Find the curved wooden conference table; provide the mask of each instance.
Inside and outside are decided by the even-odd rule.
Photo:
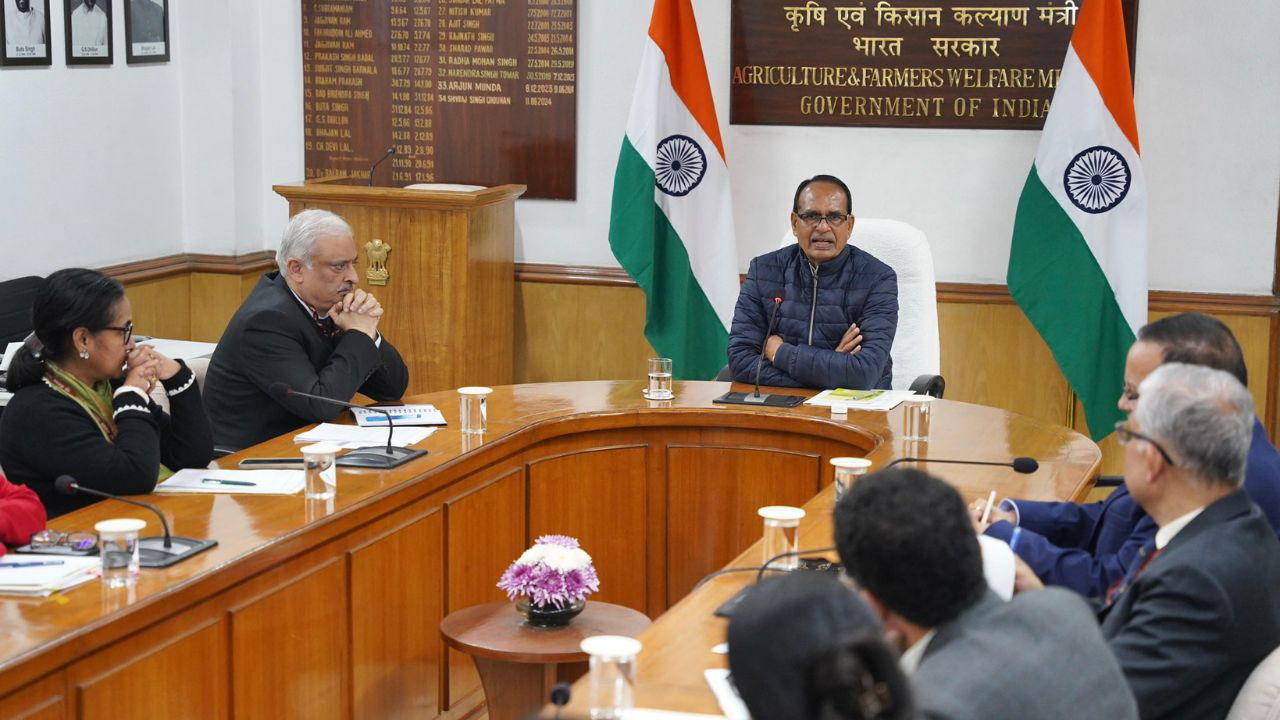
[[[832,418],[826,408],[769,409],[712,405],[728,383],[677,382],[674,401],[647,401],[640,382],[581,382],[498,387],[488,401],[489,433],[476,439],[458,432],[456,393],[440,392],[413,398],[439,407],[451,423],[418,445],[431,454],[393,471],[342,469],[333,501],[308,501],[298,496],[156,495],[149,497],[169,516],[175,534],[218,539],[217,548],[165,570],[145,570],[134,590],[108,590],[95,581],[49,599],[0,598],[0,717],[64,718],[147,717],[463,718],[477,712],[483,700],[471,661],[442,644],[438,624],[452,610],[502,598],[495,584],[503,569],[539,534],[577,535],[595,559],[603,585],[595,598],[636,608],[654,618],[639,665],[638,700],[649,706],[715,712],[700,670],[717,662],[708,649],[723,635],[723,622],[709,617],[710,610],[749,579],[729,574],[685,598],[700,577],[741,557],[749,561],[761,531],[755,508],[768,504],[804,505],[810,511],[801,528],[801,546],[830,545],[831,456],[866,456],[878,466],[903,456],[1000,460],[1027,454],[1041,461],[1037,473],[1020,476],[1007,469],[936,465],[929,467],[973,499],[996,487],[1002,494],[1041,499],[1080,498],[1089,489],[1101,460],[1097,445],[1071,430],[996,409],[948,401],[936,403],[929,443],[906,443],[898,437],[903,410]],[[56,530],[85,530],[109,516],[156,520],[141,509],[107,501],[51,521]],[[285,435],[223,460],[226,467],[247,456],[297,456],[296,445]]]

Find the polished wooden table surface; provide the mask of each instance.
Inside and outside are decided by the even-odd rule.
[[[218,539],[218,547],[168,569],[145,571],[132,591],[109,592],[95,582],[48,599],[0,598],[0,717],[41,709],[32,717],[107,717],[120,707],[137,709],[137,715],[375,717],[406,713],[435,717],[464,717],[478,708],[479,684],[467,658],[441,646],[437,623],[454,610],[501,598],[493,583],[535,536],[556,531],[577,536],[596,560],[603,587],[596,597],[657,617],[673,606],[646,634],[639,701],[708,709],[700,672],[723,629],[704,618],[741,580],[730,575],[685,598],[699,577],[732,561],[759,538],[758,505],[809,503],[801,544],[829,546],[830,456],[863,454],[879,467],[897,457],[1005,460],[1023,454],[1040,460],[1038,472],[1020,476],[1007,469],[937,465],[927,468],[956,485],[968,499],[985,496],[993,486],[1006,495],[1039,499],[1081,498],[1088,491],[1101,458],[1096,444],[1068,429],[1000,410],[948,401],[935,403],[929,443],[900,440],[902,409],[832,418],[825,408],[772,409],[713,405],[728,383],[677,382],[673,401],[647,401],[640,381],[498,386],[488,400],[488,434],[478,438],[459,433],[457,394],[443,391],[411,399],[436,404],[451,423],[417,445],[431,454],[391,471],[342,469],[336,498],[325,503],[296,496],[160,495],[149,496],[169,517],[175,534]],[[106,501],[50,522],[56,530],[85,530],[106,517],[137,517],[156,524],[145,510]],[[298,456],[297,446],[285,435],[225,459],[226,467],[247,456]],[[658,667],[697,669],[697,683],[648,682]],[[170,671],[188,662],[200,676],[198,684]]]
[[[589,600],[581,613],[568,626],[559,628],[536,628],[528,625],[510,602],[494,602],[462,609],[451,613],[441,624],[441,632],[450,646],[467,653],[475,660],[485,692],[489,720],[517,720],[538,709],[545,701],[552,686],[558,682],[570,682],[585,674],[588,657],[579,647],[584,638],[596,635],[622,635],[635,638],[650,625],[650,620],[638,611],[609,603]]]

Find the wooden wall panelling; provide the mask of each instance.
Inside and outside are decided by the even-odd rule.
[[[349,663],[350,641],[346,568],[342,556],[332,557],[288,580],[280,576],[298,572],[298,568],[317,559],[304,557],[268,574],[277,576],[266,593],[244,601],[230,610],[234,715],[238,717],[303,717],[316,719],[349,717]]]
[[[516,286],[515,331],[515,383],[644,377],[646,359],[657,355],[644,336],[645,311],[643,293],[637,287],[619,287],[521,282]]]
[[[1066,423],[1069,387],[1059,371],[1046,344],[1015,305],[963,303],[939,303],[939,325],[942,373],[947,383],[945,398],[999,407],[1057,424]]]
[[[514,237],[514,208],[511,203],[481,207],[471,213],[467,228],[468,240],[466,253],[455,253],[458,262],[467,264],[457,276],[467,280],[457,309],[464,319],[457,327],[459,335],[453,348],[483,347],[487,350],[469,362],[455,365],[456,374],[450,387],[505,384],[513,382],[513,363],[515,283],[512,268],[513,243],[508,239]],[[465,214],[453,213],[461,218],[467,218]]]
[[[590,435],[576,439],[577,447],[556,455],[549,455],[529,464],[529,532],[532,539],[549,533],[574,536],[591,556],[600,579],[600,589],[592,598],[630,607],[650,615],[646,578],[648,566],[646,469],[647,445],[612,444],[606,435],[595,439]]]
[[[153,280],[147,280],[126,284],[126,293],[132,305],[134,325],[139,335],[180,339],[188,339],[191,334],[190,299],[190,277],[186,273]]]
[[[387,530],[349,550],[350,586],[353,718],[379,719],[397,717],[436,717],[442,709],[441,685],[443,647],[438,626],[443,617],[443,594],[444,580],[442,555],[437,549],[444,547],[442,512],[436,507],[406,523]]]
[[[222,618],[206,610],[189,612],[145,630],[141,638],[116,644],[73,665],[68,671],[68,678],[76,693],[77,720],[114,720],[121,717],[154,718],[184,718],[218,720],[228,717],[228,692],[226,628]],[[114,590],[118,594],[128,591]]]
[[[527,548],[525,468],[496,470],[492,479],[482,482],[482,486],[445,501],[446,574],[445,613],[479,604],[505,599],[505,594],[495,586],[506,567]],[[481,688],[472,660],[465,654],[449,648],[446,656],[445,709],[453,710]],[[494,523],[493,518],[509,519],[507,523]]]
[[[71,720],[71,704],[67,701],[65,672],[59,671],[10,695],[0,699],[0,717],[16,720]]]
[[[668,523],[667,580],[668,604],[673,604],[688,593],[702,576],[723,566],[762,536],[762,521],[756,512],[759,507],[770,505],[800,506],[818,490],[823,472],[820,454],[808,452],[792,452],[749,447],[682,445],[671,443],[667,449],[667,506],[665,510]],[[706,517],[727,518],[726,522],[708,523]]]
[[[216,342],[220,340],[227,323],[242,302],[240,276],[198,272],[190,274],[190,331],[188,339],[204,342]]]

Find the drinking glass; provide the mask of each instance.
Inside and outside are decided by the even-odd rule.
[[[857,479],[867,471],[871,465],[871,461],[864,458],[848,457],[837,457],[830,460],[831,465],[834,466],[835,488],[835,498],[838,504],[844,495]]]
[[[789,571],[798,568],[799,559],[796,553],[798,549],[798,527],[800,519],[805,516],[805,511],[801,508],[786,506],[766,506],[758,509],[759,516],[763,518],[764,529],[762,557],[762,564],[768,563],[768,568]],[[784,557],[769,562],[782,553],[793,553]]]
[[[926,395],[914,395],[903,400],[904,414],[904,423],[902,440],[923,442],[929,440],[931,408],[933,402],[936,398]]]
[[[580,645],[581,650],[589,655],[589,715],[592,720],[612,720],[620,718],[634,706],[634,689],[636,657],[641,649],[641,643],[633,638],[623,636],[599,635],[585,638]]]
[[[144,520],[129,518],[103,520],[94,526],[99,538],[99,546],[102,582],[105,587],[112,588],[127,587],[135,584],[140,570],[139,559],[139,531],[147,525]]]
[[[461,432],[469,434],[482,434],[486,431],[487,413],[487,397],[492,391],[490,387],[469,386],[458,389],[460,400],[460,416]]]
[[[301,448],[305,473],[304,495],[307,500],[327,500],[335,497],[336,485],[336,474],[335,459],[338,447],[328,443],[316,443]]]
[[[668,400],[673,397],[672,362],[671,358],[649,358],[648,363],[648,384],[644,396],[652,400]]]

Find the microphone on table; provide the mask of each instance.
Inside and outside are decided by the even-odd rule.
[[[764,573],[771,569],[772,564],[785,558],[813,553],[824,553],[838,550],[835,546],[803,549],[781,553],[768,558],[763,565],[725,568],[711,573],[700,579],[693,589],[696,590],[712,578],[726,574],[740,572],[756,572],[755,582],[742,588],[714,610],[713,614],[718,617],[728,618],[732,615],[737,606],[763,578]],[[838,572],[841,568],[839,562],[824,561],[802,565],[787,571],[806,572]]]
[[[750,393],[728,392],[721,396],[714,399],[712,403],[729,404],[760,405],[776,407],[793,407],[803,402],[805,398],[800,396],[773,394],[760,395],[760,377],[763,365],[766,360],[765,353],[769,337],[772,336],[779,308],[783,301],[782,296],[774,296],[768,324],[762,341],[754,378],[754,391]]]
[[[1023,474],[1030,474],[1036,472],[1039,468],[1039,462],[1032,457],[1021,456],[1013,458],[1011,462],[983,461],[947,459],[909,457],[899,458],[888,463],[878,470],[883,470],[904,462],[917,462],[1007,467],[1011,468],[1016,472]]]
[[[353,450],[337,458],[335,462],[338,466],[387,469],[395,467],[427,454],[426,450],[392,446],[394,427],[392,414],[385,409],[373,406],[365,406],[295,390],[283,382],[273,382],[268,388],[269,395],[281,402],[291,396],[295,396],[328,403],[351,409],[366,410],[382,414],[388,419],[388,436],[385,448],[364,448]]]
[[[80,492],[145,508],[156,514],[160,521],[164,532],[163,537],[147,537],[139,539],[139,562],[142,567],[158,568],[172,565],[197,553],[217,545],[217,540],[200,540],[172,535],[166,518],[159,508],[152,504],[135,500],[80,485],[71,475],[61,475],[55,480],[54,487],[60,494],[71,495]]]
[[[372,187],[373,183],[374,172],[379,165],[389,157],[397,153],[397,148],[393,145],[388,148],[382,157],[372,164],[368,172],[368,185]]]

